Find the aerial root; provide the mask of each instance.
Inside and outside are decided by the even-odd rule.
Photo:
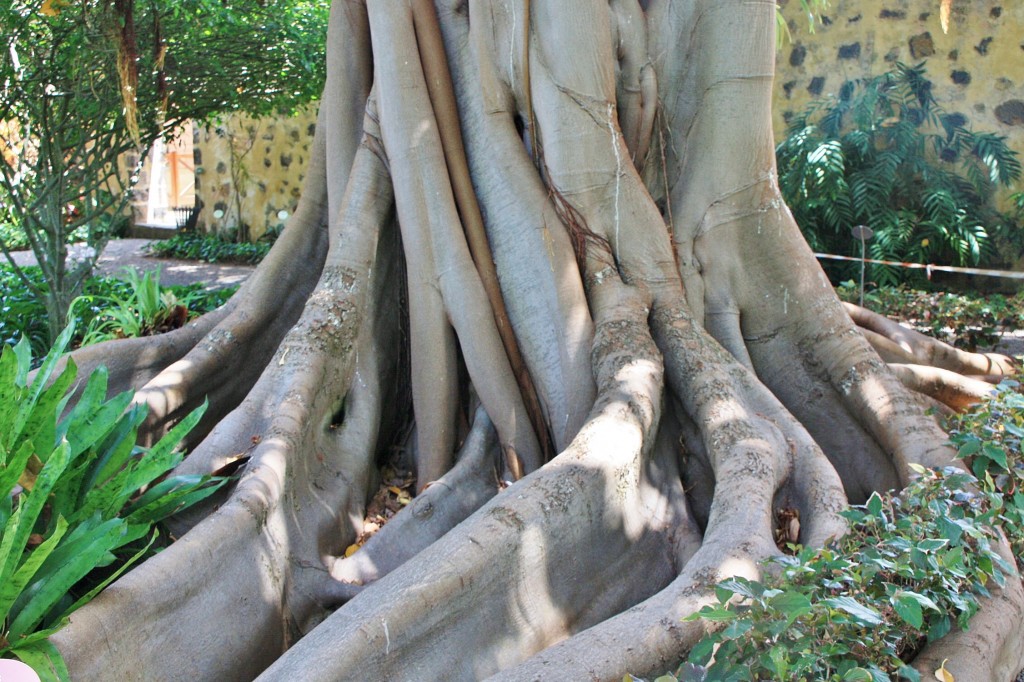
[[[847,312],[874,348],[885,361],[891,363],[927,365],[965,375],[985,375],[1010,376],[1019,371],[1015,361],[1005,355],[994,353],[974,353],[962,350],[903,326],[883,316],[851,303],[844,303]]]
[[[493,314],[496,327],[533,429],[541,449],[541,464],[554,456],[553,446],[533,379],[525,363],[506,309],[481,210],[472,181],[462,136],[458,110],[437,13],[432,0],[413,0],[413,19],[430,102],[437,120],[439,136],[451,183],[451,187],[471,257]],[[517,458],[509,463],[516,469],[520,463]]]
[[[353,368],[353,359],[367,306],[376,304],[369,291],[369,274],[376,260],[380,233],[392,220],[392,197],[387,170],[372,143],[359,148],[351,170],[349,191],[322,267],[318,267],[319,281],[306,298],[299,318],[280,342],[272,359],[257,365],[262,374],[250,389],[243,403],[217,425],[203,443],[178,467],[181,473],[211,473],[226,465],[234,458],[249,454],[260,440],[272,436],[272,424],[280,421],[282,406],[288,404],[296,391],[302,393],[326,380],[338,395],[318,397],[332,404],[325,410],[336,411],[347,390]],[[366,117],[367,140],[376,139],[378,132],[372,118]]]
[[[379,579],[410,559],[452,529],[495,495],[499,491],[497,437],[486,413],[481,406],[476,413],[470,433],[460,452],[456,465],[445,476],[433,482],[350,557],[328,557],[324,559],[332,578],[342,584],[335,588],[337,594],[354,596],[362,587]]]

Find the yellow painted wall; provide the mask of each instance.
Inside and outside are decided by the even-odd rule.
[[[937,102],[949,113],[958,112],[967,117],[973,129],[1007,135],[1011,147],[1024,156],[1024,0],[954,0],[948,34],[943,32],[939,16],[939,0],[833,0],[811,34],[798,0],[784,0],[783,12],[790,26],[792,42],[781,47],[777,56],[774,128],[777,140],[785,134],[787,117],[817,98],[837,94],[844,81],[885,73],[897,61],[911,65],[924,60]]]

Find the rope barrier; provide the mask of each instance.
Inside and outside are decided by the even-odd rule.
[[[976,268],[969,268],[939,265],[889,261],[870,259],[862,259],[867,263],[925,270],[927,277],[931,280],[931,272],[936,271],[959,273],[1024,280],[1024,272],[1018,272]],[[826,259],[857,262],[862,262],[861,258],[818,253],[813,254],[819,259]]]

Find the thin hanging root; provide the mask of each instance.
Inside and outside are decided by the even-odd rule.
[[[966,375],[990,375],[1011,376],[1017,372],[1018,368],[1014,360],[1004,355],[995,353],[973,353],[961,350],[901,325],[881,315],[850,303],[843,304],[853,321],[864,331],[869,341],[883,359],[891,363],[928,365]]]
[[[493,312],[497,329],[520,391],[531,423],[542,451],[543,461],[548,461],[554,454],[551,439],[533,381],[521,355],[514,331],[509,321],[476,194],[471,180],[460,127],[458,111],[436,11],[432,0],[412,0],[413,16],[420,56],[430,101],[437,121],[439,134],[456,204],[471,254]]]
[[[452,470],[434,482],[396,515],[362,547],[348,558],[328,558],[324,560],[333,579],[354,589],[374,582],[412,558],[469,516],[498,492],[497,451],[497,438],[491,423],[482,407],[477,410],[470,433],[460,452],[457,463]],[[353,594],[359,590],[349,590]]]
[[[935,367],[890,363],[889,367],[901,382],[910,389],[926,395],[957,411],[965,410],[991,396],[994,392],[993,386],[983,381],[947,370]]]

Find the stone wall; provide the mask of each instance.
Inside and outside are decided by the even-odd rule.
[[[1024,155],[1024,3],[1020,0],[953,0],[948,33],[944,33],[940,24],[939,0],[833,0],[811,34],[799,0],[783,0],[783,12],[790,26],[793,42],[783,45],[777,56],[774,126],[777,139],[785,134],[787,118],[814,100],[837,92],[845,81],[885,73],[896,61],[912,65],[924,60],[936,99],[947,112],[964,114],[973,129],[1008,136],[1011,148]]]
[[[949,112],[963,113],[976,130],[992,131],[1009,137],[1012,148],[1024,155],[1024,0],[955,0],[948,33],[943,33],[939,18],[939,0],[833,0],[812,34],[798,0],[782,0],[793,39],[779,50],[776,76],[775,125],[777,139],[784,135],[787,117],[818,98],[837,93],[845,81],[884,73],[896,61],[912,64],[925,60],[938,102]],[[296,117],[285,119],[256,119],[233,115],[218,124],[196,130],[196,192],[204,205],[199,226],[209,231],[235,231],[240,224],[248,225],[252,239],[284,223],[298,201],[315,123],[315,106]]]
[[[242,115],[234,115],[205,127],[197,126],[195,134],[196,194],[203,205],[199,221],[199,228],[206,231],[230,234],[248,232],[248,238],[255,240],[269,229],[281,227],[294,210],[300,194],[315,126],[316,108],[312,105],[296,116],[288,118],[254,118]]]

